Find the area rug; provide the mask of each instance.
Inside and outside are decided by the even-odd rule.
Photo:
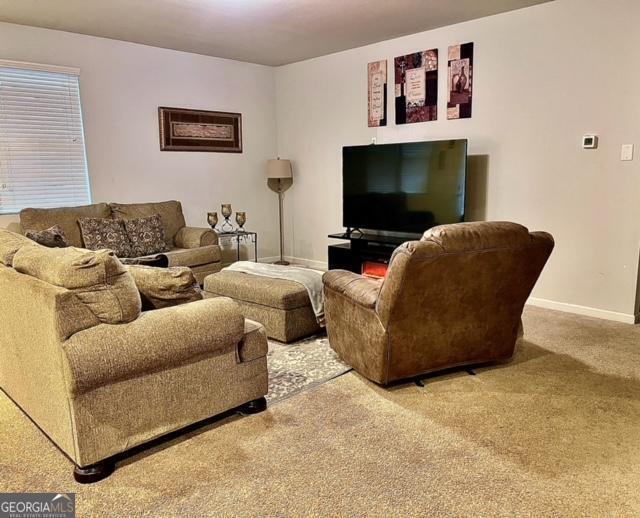
[[[268,358],[269,380],[269,391],[267,397],[269,405],[285,400],[303,391],[318,386],[347,372],[352,369],[340,360],[330,346],[326,334],[312,336],[292,344],[285,344],[270,340]]]

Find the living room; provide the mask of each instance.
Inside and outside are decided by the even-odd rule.
[[[640,171],[637,160],[640,73],[637,68],[639,4],[633,0],[599,0],[371,1],[240,2],[209,0],[132,5],[128,2],[8,0],[0,3],[0,229],[7,229],[11,260],[3,259],[0,389],[0,496],[48,492],[72,497],[77,515],[246,516],[394,515],[495,516],[633,516],[638,514],[640,411]],[[424,222],[419,233],[390,219],[369,237],[366,224],[346,220],[344,182],[348,152],[465,141],[464,196],[460,219]],[[58,225],[76,254],[89,253],[82,218],[118,220],[161,218],[162,247],[139,254],[92,251],[91,259],[117,272],[118,293],[140,290],[132,306],[102,308],[97,320],[76,305],[57,312],[83,274],[66,248],[44,250],[20,239]],[[36,91],[43,83],[66,92],[73,136],[67,153],[53,155],[15,129],[12,118],[20,109],[38,111],[41,106],[2,89],[16,77]],[[183,149],[162,130],[188,118],[192,109],[205,121],[232,120],[233,138],[216,149]],[[331,267],[330,247],[340,243],[374,243],[379,239],[389,248],[379,281]],[[419,54],[438,60],[423,85],[436,100],[423,119],[404,118],[405,84],[410,56]],[[462,277],[455,254],[517,245],[523,239],[540,248],[475,265]],[[99,205],[101,209],[59,222],[41,211],[70,205]],[[167,297],[164,287],[143,293],[155,271],[162,282],[185,281],[184,291]],[[412,264],[436,244],[443,252],[441,271]],[[68,173],[63,194],[52,194],[59,176],[38,177],[45,161],[50,171]],[[64,351],[61,370],[35,374],[32,368],[58,360],[47,349]],[[371,64],[382,70],[381,99],[374,108]],[[428,355],[447,335],[461,350]],[[425,275],[425,285],[395,282],[401,275]],[[62,258],[54,271],[33,279],[54,256]],[[451,92],[467,91],[466,105],[451,106]],[[386,349],[393,328],[403,357]],[[452,71],[463,52],[472,68]],[[56,287],[40,300],[42,278]],[[34,129],[57,139],[56,125]],[[43,347],[45,356],[28,353],[32,343]],[[146,417],[145,403],[160,410]],[[343,241],[327,237],[348,232]]]

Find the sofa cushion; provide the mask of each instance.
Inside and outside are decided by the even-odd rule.
[[[200,288],[191,270],[187,267],[158,268],[149,266],[137,265],[131,265],[126,267],[133,277],[141,297],[143,310],[159,309],[195,301],[203,298]]]
[[[0,229],[0,263],[9,267],[13,266],[13,258],[18,250],[25,246],[39,246],[35,242],[24,236],[5,229]]]
[[[84,246],[78,221],[81,218],[109,218],[112,212],[106,203],[100,203],[86,206],[45,209],[25,208],[20,213],[20,219],[23,231],[34,230],[39,231],[57,225],[63,230],[70,246],[80,247]]]
[[[220,296],[227,296],[239,301],[249,302],[279,309],[288,310],[311,305],[307,290],[299,283],[292,281],[272,278],[239,272],[225,270],[208,276],[204,279],[204,288],[205,292]]]
[[[116,324],[129,322],[137,318],[141,311],[141,300],[133,278],[112,252],[108,250],[92,251],[73,247],[63,248],[49,248],[36,245],[20,247],[13,259],[13,266],[18,272],[32,276],[53,285],[65,288],[73,292],[92,312],[101,323]]]
[[[40,231],[28,230],[25,232],[25,236],[39,244],[51,248],[63,248],[69,246],[65,233],[59,225],[55,225],[49,228]]]
[[[169,247],[165,241],[165,234],[161,217],[158,213],[147,217],[124,220],[124,224],[128,238],[131,244],[132,256],[137,257],[168,251]]]
[[[435,242],[447,252],[459,252],[516,246],[521,246],[531,243],[531,238],[526,227],[513,222],[469,222],[447,225],[443,225],[431,228],[424,233],[422,240]]]
[[[127,204],[111,203],[110,205],[113,217],[121,219],[133,219],[151,216],[155,214],[160,214],[164,227],[166,244],[170,247],[174,246],[174,239],[179,229],[186,226],[180,202],[175,200],[162,202],[148,203]]]
[[[122,221],[108,218],[80,218],[78,222],[81,229],[82,237],[86,248],[90,250],[95,250],[110,249],[119,257],[131,257],[134,255],[132,245],[130,241],[124,225]]]

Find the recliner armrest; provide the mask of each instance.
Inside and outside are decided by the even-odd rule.
[[[323,282],[325,289],[330,289],[347,297],[356,303],[362,306],[373,309],[375,307],[382,284],[381,280],[374,279],[362,276],[346,270],[332,270],[327,272],[323,276]]]
[[[186,226],[181,228],[177,233],[174,239],[175,247],[189,249],[218,244],[218,236],[216,232],[209,228],[191,227]]]

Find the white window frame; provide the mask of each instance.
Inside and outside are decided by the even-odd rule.
[[[88,164],[86,150],[86,140],[84,130],[84,123],[82,115],[82,103],[79,78],[80,74],[79,68],[46,64],[33,63],[0,59],[0,68],[7,68],[40,72],[50,72],[56,74],[63,74],[76,77],[78,82],[78,98],[79,133],[82,140],[82,155],[84,174],[84,183],[83,187],[86,191],[86,199],[83,199],[81,203],[70,203],[67,205],[78,205],[86,203],[91,204],[92,200],[91,186],[88,169]],[[19,174],[11,169],[11,165],[5,165],[4,169],[0,163],[0,215],[16,214],[22,209],[27,207],[52,206],[48,203],[42,204],[35,201],[30,201],[25,197],[24,201],[20,200],[19,207],[14,203],[8,208],[3,207],[2,202],[2,190],[4,185],[11,189],[12,176],[15,178]],[[1,139],[4,138],[0,129],[0,161],[4,160]],[[0,117],[2,117],[2,102],[0,99]],[[3,178],[3,172],[9,171],[9,175]],[[9,151],[9,163],[11,160],[11,155]],[[75,156],[79,156],[76,151]]]

